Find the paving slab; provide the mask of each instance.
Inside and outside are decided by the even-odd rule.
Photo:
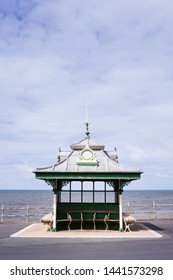
[[[47,230],[47,226],[45,226],[41,223],[34,223],[15,233],[11,235],[11,237],[15,237],[40,238],[154,238],[158,238],[162,237],[162,235],[142,224],[138,223],[136,223],[133,227],[131,232],[128,231],[124,232],[120,232],[116,230],[71,230],[52,232]]]

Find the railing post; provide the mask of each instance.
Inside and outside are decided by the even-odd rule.
[[[2,205],[1,210],[1,223],[5,222],[4,221],[4,205]]]
[[[131,212],[131,206],[129,201],[128,203],[128,213],[130,216]]]
[[[29,222],[29,207],[27,203],[26,214],[26,221]]]
[[[156,214],[156,205],[154,200],[152,205],[153,207],[154,217],[155,221],[157,219]]]

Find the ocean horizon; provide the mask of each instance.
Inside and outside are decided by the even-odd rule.
[[[123,195],[123,212],[129,212],[129,209],[136,219],[143,218],[145,215],[145,218],[160,218],[158,217],[173,219],[173,190],[124,190]],[[39,221],[42,216],[52,211],[53,207],[53,194],[52,190],[10,190],[2,189],[0,192],[0,216],[2,213],[2,208],[15,208],[16,210],[11,212],[11,219],[9,216],[10,221],[14,220],[13,214],[17,214],[17,209],[20,208],[23,214],[23,218],[19,218],[18,220],[26,219],[26,208],[28,208],[33,221]],[[156,217],[154,211],[157,210],[157,217]]]

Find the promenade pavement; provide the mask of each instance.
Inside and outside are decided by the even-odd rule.
[[[28,237],[51,238],[133,238],[158,237],[162,237],[162,235],[161,235],[155,231],[150,229],[144,225],[140,223],[136,223],[133,225],[131,225],[131,231],[120,232],[116,230],[79,230],[69,230],[53,232],[47,230],[48,226],[41,223],[34,223],[36,224],[32,224],[25,228],[19,231],[12,235],[10,236],[13,237]]]
[[[155,260],[173,260],[173,221],[160,221],[153,221],[137,222],[134,227],[132,232],[119,233],[118,231],[70,231],[53,233],[51,232],[47,232],[45,226],[38,224],[0,224],[0,259],[3,260],[76,260],[85,260],[89,259],[98,260],[144,260],[148,259]]]

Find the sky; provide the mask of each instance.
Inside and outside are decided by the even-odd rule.
[[[51,189],[42,181],[36,180],[32,171],[39,167],[46,167],[56,163],[58,148],[62,150],[70,150],[69,146],[85,138],[85,109],[87,104],[91,138],[100,144],[104,144],[106,150],[110,151],[117,147],[120,164],[133,168],[140,168],[143,172],[141,179],[131,183],[126,189],[139,190],[156,190],[173,189],[173,132],[172,127],[173,109],[173,0],[106,0],[0,0],[0,189]]]

